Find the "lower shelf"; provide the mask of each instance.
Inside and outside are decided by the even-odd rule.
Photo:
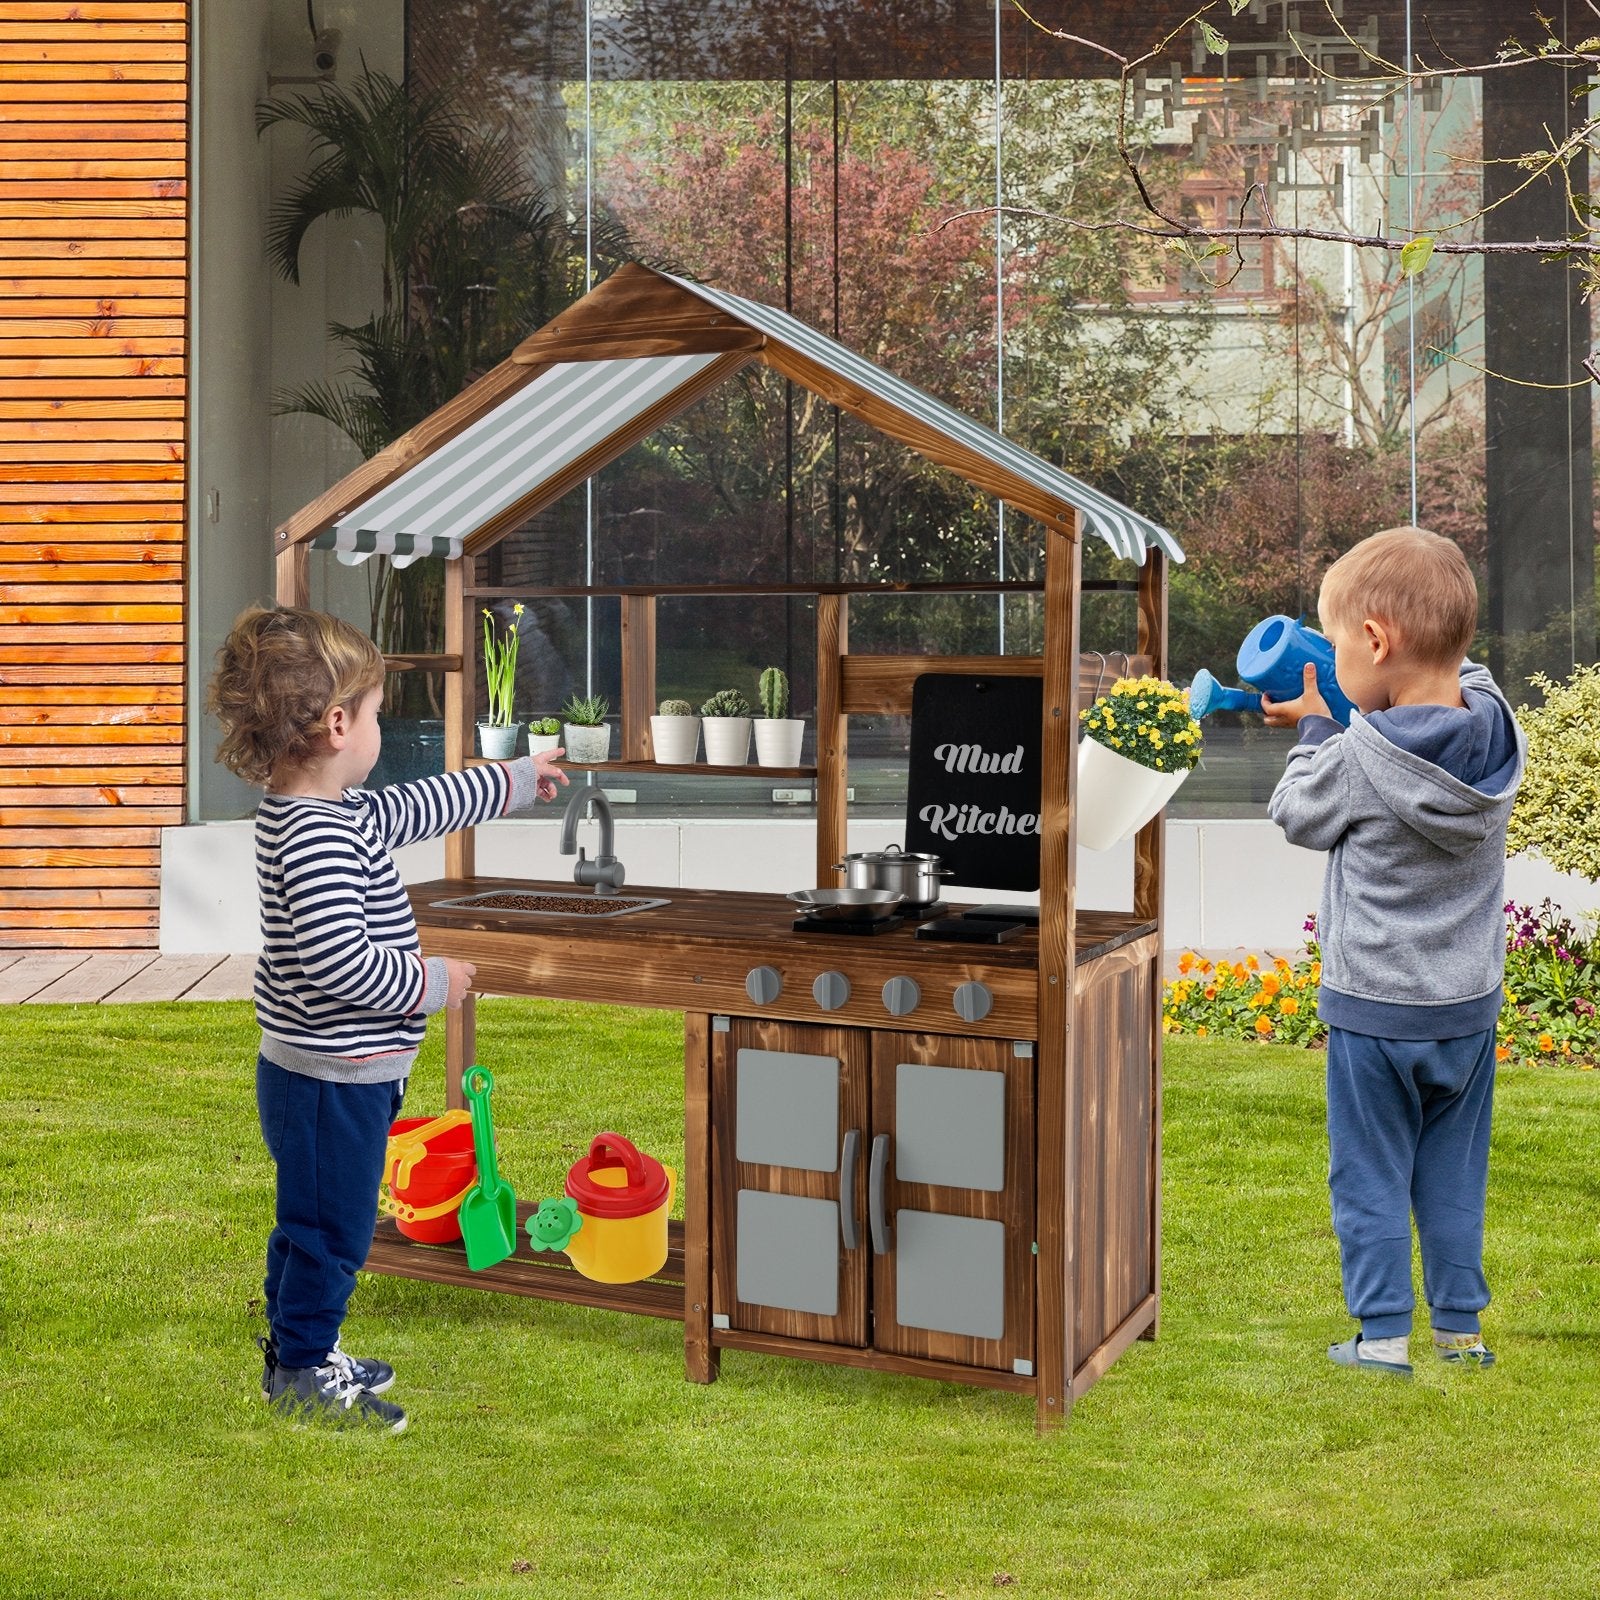
[[[684,1320],[683,1224],[668,1221],[668,1259],[657,1276],[636,1283],[612,1284],[597,1282],[576,1271],[563,1253],[531,1253],[523,1225],[537,1208],[532,1204],[518,1203],[517,1253],[494,1267],[475,1272],[468,1266],[462,1243],[432,1245],[418,1243],[401,1234],[392,1219],[379,1219],[365,1267],[368,1271],[438,1283],[534,1297],[680,1321]]]

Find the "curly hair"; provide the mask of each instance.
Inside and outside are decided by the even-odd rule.
[[[320,749],[328,712],[335,707],[353,708],[363,695],[384,681],[383,657],[371,641],[351,624],[319,611],[276,606],[249,608],[238,617],[217,655],[217,668],[207,691],[207,709],[219,718],[224,733],[216,759],[248,783],[265,784],[278,763],[300,764],[314,757]]]

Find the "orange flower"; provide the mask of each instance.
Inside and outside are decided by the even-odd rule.
[[[1249,971],[1255,971],[1259,970],[1259,962],[1257,957],[1253,953],[1246,956],[1245,965]]]
[[[1554,1041],[1552,1036],[1547,1032],[1538,1036],[1538,1046],[1541,1052],[1548,1053],[1554,1051]]]
[[[1186,951],[1181,954],[1177,964],[1177,969],[1180,974],[1186,974],[1195,966],[1195,958],[1192,952]]]
[[[1212,1000],[1216,998],[1217,992],[1216,985],[1206,986],[1203,992],[1205,999]]]
[[[1286,974],[1292,970],[1290,962],[1282,956],[1274,959],[1274,969],[1281,974]]]
[[[1253,1008],[1264,1007],[1271,1004],[1271,995],[1264,990],[1259,990],[1250,997],[1247,1003]]]
[[[1497,1046],[1495,1054],[1497,1062],[1504,1062],[1510,1059],[1511,1055],[1511,1051],[1509,1047],[1505,1046]]]
[[[1204,1037],[1208,1035],[1208,1029],[1205,1025],[1201,1024],[1196,1026],[1195,1032],[1198,1037]]]
[[[1571,1048],[1570,1041],[1564,1040],[1561,1045],[1561,1053],[1565,1056],[1570,1056],[1571,1052]]]
[[[1277,994],[1281,986],[1279,977],[1273,973],[1264,973],[1260,980],[1262,989],[1269,997]]]
[[[1209,974],[1213,968],[1209,960],[1201,959],[1197,963],[1197,970],[1202,974]]]
[[[1279,1000],[1279,1010],[1281,1014],[1288,1016],[1296,1015],[1299,1008],[1299,1001],[1291,996],[1286,996]]]
[[[1273,1022],[1264,1015],[1257,1017],[1255,1025],[1255,1031],[1264,1037],[1272,1034],[1274,1030]]]
[[[1322,964],[1319,960],[1312,963],[1310,976],[1313,983],[1320,983],[1322,972]]]

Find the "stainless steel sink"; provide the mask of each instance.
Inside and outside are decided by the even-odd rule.
[[[499,915],[569,918],[615,917],[667,905],[667,899],[625,895],[510,891],[492,891],[471,896],[432,902],[435,908],[467,910]]]

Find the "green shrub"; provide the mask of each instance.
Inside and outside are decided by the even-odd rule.
[[[1558,683],[1539,673],[1530,680],[1546,696],[1542,707],[1520,707],[1515,714],[1528,738],[1527,768],[1510,819],[1507,840],[1508,854],[1535,849],[1553,868],[1600,881],[1600,666],[1578,666],[1565,682]]]

